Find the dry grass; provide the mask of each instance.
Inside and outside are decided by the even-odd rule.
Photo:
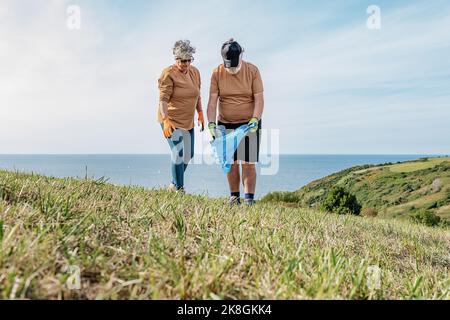
[[[98,181],[53,178],[0,171],[0,298],[89,299],[354,299],[408,299],[412,298],[449,299],[450,236],[447,230],[429,228],[398,221],[323,214],[305,209],[281,207],[275,204],[258,204],[251,208],[241,207],[231,208],[222,201],[199,196],[184,196],[136,187],[118,187]],[[79,290],[70,289],[67,281],[74,268],[81,271],[81,286]],[[381,288],[371,287],[371,265],[381,268]]]

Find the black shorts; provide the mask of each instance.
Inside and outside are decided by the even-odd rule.
[[[234,161],[238,161],[238,160],[251,163],[255,163],[259,162],[259,154],[261,135],[260,129],[262,128],[262,122],[260,119],[259,123],[258,130],[253,133],[248,132],[244,138],[239,145],[237,150],[234,155]],[[227,131],[227,134],[241,126],[248,124],[248,122],[242,123],[223,123],[219,121],[217,125],[224,125]]]

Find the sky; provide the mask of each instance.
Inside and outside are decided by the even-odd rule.
[[[450,154],[450,4],[449,0],[419,1],[345,1],[345,5],[334,1],[210,1],[70,0],[0,0],[0,154],[138,154],[169,153],[169,148],[156,121],[158,98],[157,80],[163,68],[173,63],[172,48],[176,40],[188,38],[197,49],[194,65],[200,70],[202,78],[202,101],[206,110],[211,72],[221,63],[220,48],[222,43],[233,36],[245,49],[244,60],[251,62],[260,69],[265,89],[265,107],[263,125],[269,135],[276,131],[278,139],[277,152],[288,154]],[[380,7],[380,29],[369,29],[366,22],[373,15],[366,10],[371,4]],[[80,7],[80,30],[67,28],[67,21],[74,16],[66,11],[71,4]],[[196,130],[196,152],[205,152],[209,135]]]

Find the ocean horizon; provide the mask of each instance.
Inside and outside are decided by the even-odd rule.
[[[45,175],[62,178],[67,177],[99,179],[103,178],[112,184],[140,186],[151,189],[166,188],[170,182],[170,155],[166,154],[0,154],[0,169]],[[256,196],[259,198],[272,191],[294,191],[311,182],[339,171],[358,165],[392,163],[428,157],[446,156],[444,155],[399,154],[281,154],[279,155],[261,155],[261,163],[257,165],[258,178]],[[212,197],[219,197],[228,196],[228,188],[226,176],[218,165],[207,155],[197,155],[187,169],[185,179],[185,188],[188,193],[206,195]]]

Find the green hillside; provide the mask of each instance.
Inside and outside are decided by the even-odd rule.
[[[56,179],[42,176],[0,171],[0,298],[7,299],[376,299],[450,299],[450,235],[447,229],[428,227],[390,219],[369,219],[356,216],[328,214],[308,209],[286,207],[276,203],[259,203],[252,207],[230,207],[224,199],[211,199],[200,196],[181,195],[136,187],[115,186],[99,180]],[[74,287],[74,277],[79,279],[79,287]]]
[[[365,208],[373,209],[382,217],[394,217],[405,218],[410,216],[422,209],[436,214],[445,220],[450,221],[450,157],[439,157],[392,164],[357,166],[331,175],[313,182],[294,192],[272,193],[265,197],[264,201],[278,201],[297,204],[306,207],[319,207],[333,186],[341,186],[355,195],[360,204]]]

